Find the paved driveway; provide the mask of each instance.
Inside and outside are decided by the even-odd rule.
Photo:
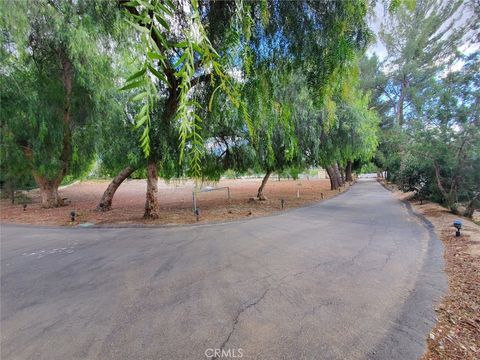
[[[280,215],[226,224],[161,228],[103,228],[75,229],[2,226],[1,259],[1,359],[205,359],[216,355],[221,359],[415,359],[422,354],[429,331],[435,321],[434,306],[447,288],[442,271],[442,248],[426,225],[375,181],[366,179],[361,181],[346,193],[315,206],[285,212]]]

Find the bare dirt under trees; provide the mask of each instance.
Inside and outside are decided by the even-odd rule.
[[[24,198],[31,200],[24,211],[22,201],[18,204],[12,205],[8,199],[1,200],[0,219],[1,223],[20,223],[70,226],[84,223],[103,224],[186,224],[196,222],[192,207],[192,192],[194,185],[193,181],[165,183],[159,180],[160,219],[150,220],[143,220],[145,202],[146,180],[126,180],[119,188],[114,197],[112,210],[105,212],[95,211],[103,193],[109,184],[109,180],[88,180],[65,187],[59,190],[61,198],[65,198],[68,205],[57,208],[44,209],[40,207],[41,198],[38,190],[29,191]],[[338,194],[339,190],[331,191],[329,179],[276,180],[273,176],[265,187],[264,193],[267,198],[264,202],[250,200],[256,195],[262,179],[221,180],[218,184],[208,184],[213,187],[230,187],[231,200],[227,201],[227,190],[198,193],[197,205],[200,209],[200,222],[228,221],[256,216],[262,216],[281,211],[281,199],[284,199],[284,209],[304,206]],[[75,224],[70,224],[70,213],[73,209],[77,212],[77,220]],[[340,190],[342,191],[348,188],[348,184]]]

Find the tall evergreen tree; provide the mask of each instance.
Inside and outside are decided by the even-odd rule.
[[[385,85],[383,94],[386,99],[390,112],[391,125],[403,126],[406,119],[414,117],[417,110],[417,106],[421,99],[417,97],[428,85],[430,78],[449,67],[456,58],[459,46],[466,41],[466,36],[472,42],[478,34],[478,30],[475,16],[462,18],[463,12],[472,11],[468,3],[458,0],[452,1],[430,0],[419,0],[414,2],[401,4],[395,11],[391,12],[381,27],[380,38],[387,51],[387,56],[383,65],[388,79]]]

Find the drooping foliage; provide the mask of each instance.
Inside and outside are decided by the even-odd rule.
[[[170,2],[136,0],[122,3],[129,17],[128,21],[140,32],[142,41],[145,45],[144,62],[139,70],[127,79],[127,83],[122,89],[140,89],[140,92],[131,100],[142,102],[142,106],[135,118],[136,127],[142,127],[141,145],[146,157],[157,156],[151,149],[151,115],[158,103],[159,97],[165,99],[163,115],[163,121],[178,125],[178,136],[180,140],[180,158],[182,161],[188,141],[190,155],[190,173],[195,176],[200,175],[204,146],[204,140],[200,133],[202,120],[198,114],[201,105],[198,99],[198,92],[192,90],[194,86],[205,81],[211,82],[215,88],[214,92],[221,89],[237,107],[241,106],[236,88],[225,71],[219,55],[210,42],[201,19],[198,2],[195,0],[183,5]],[[250,125],[248,114],[244,112],[246,124]]]
[[[58,186],[67,175],[78,176],[87,170],[95,153],[96,130],[99,123],[98,119],[110,115],[108,91],[114,87],[109,58],[110,44],[109,40],[117,19],[116,13],[100,6],[101,2],[87,1],[68,2],[39,0],[34,2],[6,1],[1,2],[2,25],[1,53],[2,59],[1,89],[2,119],[2,145],[15,149],[11,153],[21,151],[25,162],[41,190],[44,206],[57,206],[62,203],[57,193]]]
[[[369,160],[376,145],[376,118],[370,109],[371,97],[357,85],[357,61],[372,38],[366,19],[368,2],[358,0],[331,2],[307,1],[232,1],[120,0],[115,3],[87,0],[73,2],[37,0],[32,8],[18,2],[5,2],[2,20],[2,57],[6,65],[2,75],[2,111],[9,116],[2,124],[2,152],[5,158],[17,159],[19,153],[53,206],[61,204],[56,188],[65,177],[77,177],[88,170],[95,161],[101,173],[115,177],[99,207],[104,211],[110,208],[115,191],[124,179],[133,173],[147,176],[145,218],[158,218],[157,178],[186,177],[217,180],[227,168],[242,172],[251,169],[268,174],[261,187],[271,173],[293,168],[297,172],[310,166],[322,166],[336,168],[336,178],[347,164]],[[21,167],[11,167],[13,173],[21,174]]]
[[[143,129],[140,141],[145,154],[153,161],[162,156],[154,144],[169,131],[153,135],[151,114],[160,102],[164,112],[162,121],[179,136],[180,160],[188,158],[187,174],[199,177],[209,173],[218,178],[219,161],[215,159],[216,150],[205,152],[206,144],[203,128],[213,128],[203,123],[207,116],[204,110],[212,111],[215,97],[222,92],[237,110],[236,115],[242,119],[248,134],[243,140],[256,150],[255,164],[269,172],[304,161],[297,148],[295,107],[301,106],[282,94],[286,87],[285,77],[294,72],[304,76],[306,90],[311,92],[312,102],[317,108],[326,109],[331,126],[334,121],[334,102],[332,98],[334,83],[343,76],[356,52],[365,48],[370,36],[365,19],[367,4],[360,1],[321,4],[315,1],[305,1],[298,3],[267,1],[256,3],[230,2],[212,2],[198,3],[194,1],[184,3],[138,0],[122,3],[130,24],[139,32],[145,51],[140,69],[129,78],[123,90],[137,90],[133,100],[142,104],[135,118],[136,126]],[[205,135],[215,138],[216,134]]]

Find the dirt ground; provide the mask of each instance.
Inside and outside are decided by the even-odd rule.
[[[160,219],[147,221],[142,218],[144,208],[146,184],[145,180],[128,180],[121,185],[115,195],[111,211],[104,213],[94,210],[110,181],[104,180],[90,180],[77,183],[60,189],[60,195],[71,204],[60,208],[44,209],[40,207],[40,195],[38,190],[29,191],[26,195],[33,201],[24,210],[22,204],[12,205],[8,199],[0,200],[0,223],[19,223],[72,226],[84,223],[103,224],[183,224],[197,222],[193,213],[192,192],[194,185],[193,181],[165,183],[159,180],[159,200],[161,208]],[[208,222],[227,221],[255,216],[262,216],[282,210],[280,199],[284,199],[284,209],[304,206],[338,194],[339,191],[331,191],[329,180],[325,179],[282,180],[270,179],[264,191],[268,201],[252,201],[261,182],[261,179],[239,179],[235,180],[223,180],[215,184],[207,184],[213,187],[230,187],[230,202],[226,189],[199,193],[197,199],[197,205],[200,209],[200,222]],[[73,209],[77,212],[77,220],[75,224],[70,224],[70,213]],[[348,184],[343,190],[348,188]]]
[[[389,184],[395,196],[401,199],[410,201],[415,211],[424,215],[434,225],[438,238],[442,240],[444,247],[445,270],[448,280],[449,291],[435,310],[438,316],[436,325],[432,330],[427,340],[428,349],[421,360],[455,359],[470,360],[480,360],[480,226],[469,220],[450,213],[448,210],[435,203],[414,201],[411,193],[403,193]],[[454,220],[460,218],[463,224],[460,237],[455,237],[455,230],[452,225]]]

